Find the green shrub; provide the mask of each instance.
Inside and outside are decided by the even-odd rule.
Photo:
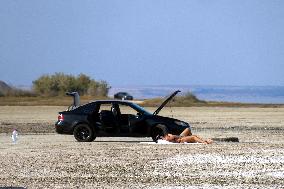
[[[103,96],[107,96],[110,87],[106,81],[96,81],[88,76],[83,74],[81,74],[78,76],[69,75],[62,73],[56,73],[53,75],[44,75],[37,79],[38,80],[33,81],[33,89],[35,93],[43,96],[54,96],[63,95],[68,91],[77,91],[81,95]]]

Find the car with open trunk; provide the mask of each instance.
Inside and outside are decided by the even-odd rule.
[[[153,141],[158,141],[156,140],[168,133],[179,134],[186,128],[190,127],[188,123],[177,119],[157,115],[162,109],[179,91],[175,91],[159,106],[155,112],[151,113],[139,105],[130,101],[120,100],[99,100],[88,103],[84,105],[79,106],[79,95],[77,92],[67,93],[68,95],[73,96],[74,102],[66,111],[59,112],[58,119],[55,125],[56,132],[60,134],[73,134],[76,140],[80,142],[90,142],[99,136],[124,137],[122,136],[131,137],[152,137]]]

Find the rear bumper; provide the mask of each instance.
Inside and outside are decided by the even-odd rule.
[[[55,131],[59,134],[73,134],[73,129],[70,125],[63,121],[57,121],[55,124]]]

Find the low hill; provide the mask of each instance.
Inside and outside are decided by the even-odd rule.
[[[0,97],[12,96],[15,97],[26,97],[35,96],[35,95],[32,91],[28,90],[25,90],[17,88],[10,86],[6,83],[4,81],[0,81]]]
[[[0,80],[0,96],[3,96],[7,94],[14,89],[11,87],[3,81]]]

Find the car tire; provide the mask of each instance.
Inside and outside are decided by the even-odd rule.
[[[157,124],[159,125],[154,126],[151,131],[151,137],[154,142],[158,142],[156,141],[163,136],[166,136],[164,135],[168,134],[168,130],[166,126],[161,124]]]
[[[75,138],[78,142],[91,142],[96,138],[94,130],[88,125],[86,124],[81,124],[77,125],[74,129],[73,134]]]

